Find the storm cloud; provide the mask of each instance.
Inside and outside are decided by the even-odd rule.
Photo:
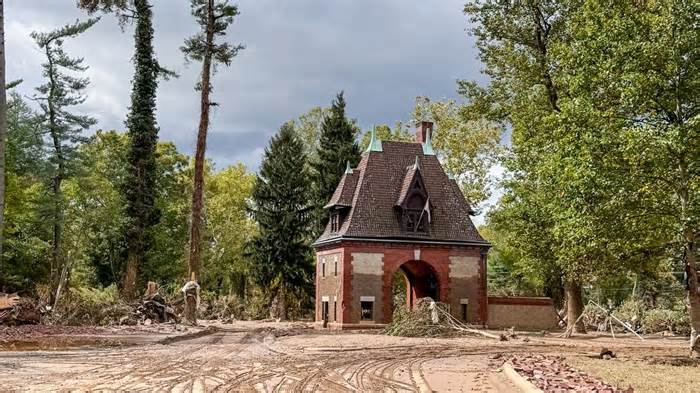
[[[327,106],[337,91],[345,90],[349,116],[356,119],[361,126],[407,120],[417,94],[436,98],[456,98],[456,79],[482,79],[472,37],[466,35],[467,20],[462,13],[463,1],[349,0],[239,0],[241,14],[230,29],[227,39],[246,46],[229,68],[221,67],[215,77],[214,100],[221,105],[214,110],[210,132],[208,154],[220,167],[240,161],[255,170],[270,136],[285,122],[315,106]],[[161,139],[174,141],[179,149],[189,154],[194,150],[199,108],[197,93],[193,90],[200,68],[200,63],[186,64],[179,48],[185,38],[198,30],[190,15],[189,0],[154,0],[155,47],[160,63],[180,74],[179,78],[161,82],[158,94],[157,116]],[[128,105],[133,68],[130,62],[133,51],[132,25],[121,30],[114,16],[106,14],[93,29],[66,44],[69,54],[85,57],[91,84],[87,91],[88,99],[78,110],[96,117],[99,122],[96,128],[123,130]],[[47,31],[87,16],[70,0],[8,0],[6,4],[6,28],[8,80],[24,78],[18,90],[29,97],[40,83],[42,54],[28,35],[33,31]]]

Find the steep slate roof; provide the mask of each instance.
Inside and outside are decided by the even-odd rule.
[[[352,201],[359,176],[357,170],[349,173],[345,173],[341,179],[331,199],[323,208],[328,208],[336,206],[343,207],[352,207]]]
[[[335,234],[331,232],[330,222],[315,244],[318,245],[342,238],[409,239],[424,241],[441,241],[488,244],[479,234],[470,218],[471,208],[454,180],[449,179],[435,155],[425,155],[421,143],[389,141],[382,141],[382,151],[369,151],[364,153],[360,162],[353,172],[344,176],[327,207],[342,205],[350,207],[340,228]],[[420,165],[419,170],[432,206],[429,235],[403,232],[395,206],[413,177],[412,172],[417,155]]]
[[[401,205],[407,197],[409,190],[414,178],[416,177],[417,173],[419,173],[418,158],[416,158],[416,163],[406,168],[406,173],[402,182],[400,191],[399,191],[397,200],[395,205]]]

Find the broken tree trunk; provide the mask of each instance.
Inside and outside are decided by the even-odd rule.
[[[580,284],[573,281],[568,281],[565,286],[565,291],[567,311],[567,330],[579,333],[586,333],[585,325],[581,317],[583,313],[584,308],[582,296],[582,290]]]
[[[199,303],[199,292],[200,288],[196,281],[194,281],[194,273],[192,276],[193,280],[190,281],[185,284],[182,289],[184,298],[185,306],[184,313],[185,321],[189,324],[194,326],[197,325],[197,310]]]

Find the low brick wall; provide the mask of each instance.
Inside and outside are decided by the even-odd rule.
[[[548,330],[557,328],[557,318],[555,309],[551,298],[543,297],[514,297],[488,296],[488,315],[487,324],[489,328],[507,328],[514,327],[519,330]]]

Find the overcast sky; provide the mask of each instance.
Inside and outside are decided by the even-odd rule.
[[[246,46],[229,68],[221,67],[215,77],[213,99],[221,105],[214,109],[209,134],[207,155],[214,160],[218,168],[240,161],[257,170],[265,144],[283,122],[296,117],[315,106],[327,106],[338,91],[345,90],[348,116],[357,120],[364,130],[373,124],[392,124],[398,120],[408,120],[416,96],[423,95],[436,99],[458,98],[455,82],[459,79],[483,80],[473,38],[466,35],[467,20],[462,11],[464,0],[239,0],[241,14],[230,28],[226,39]],[[161,64],[179,73],[181,78],[161,82],[158,92],[157,115],[161,140],[172,140],[182,152],[193,154],[199,115],[198,94],[193,90],[200,68],[200,63],[185,64],[180,48],[184,39],[198,30],[190,14],[189,0],[151,0],[154,6],[155,50]],[[85,57],[91,84],[86,91],[88,98],[78,110],[98,118],[96,129],[123,129],[128,105],[133,67],[130,61],[133,53],[133,25],[121,30],[114,16],[106,14],[99,23],[86,33],[66,43],[68,54]],[[5,12],[8,80],[25,79],[17,90],[29,96],[40,83],[42,55],[29,35],[33,31],[48,31],[87,16],[75,7],[76,0],[7,0]]]
[[[208,155],[221,167],[239,160],[254,169],[258,166],[263,148],[282,123],[316,106],[327,106],[338,90],[345,90],[349,116],[356,119],[362,127],[408,119],[416,95],[426,95],[432,98],[456,98],[456,79],[481,79],[472,37],[465,34],[467,22],[462,12],[463,0],[418,1],[394,0],[239,0],[241,14],[229,30],[228,40],[246,45],[230,68],[221,68],[214,80],[214,99],[221,104],[213,113],[210,131]],[[198,30],[190,15],[189,0],[154,0],[155,50],[160,62],[181,75],[179,79],[161,82],[158,92],[157,116],[161,139],[174,141],[182,151],[191,154],[194,150],[199,108],[198,96],[193,89],[200,67],[199,62],[186,65],[179,49],[184,39]],[[122,32],[113,16],[106,15],[94,28],[66,44],[69,54],[85,57],[91,84],[87,91],[88,100],[79,110],[99,118],[97,128],[122,130],[128,104],[133,67],[130,61],[133,51],[132,25]],[[24,78],[20,91],[28,96],[40,82],[42,55],[28,35],[33,31],[46,31],[87,16],[75,7],[76,0],[6,0],[6,28],[8,80]]]

